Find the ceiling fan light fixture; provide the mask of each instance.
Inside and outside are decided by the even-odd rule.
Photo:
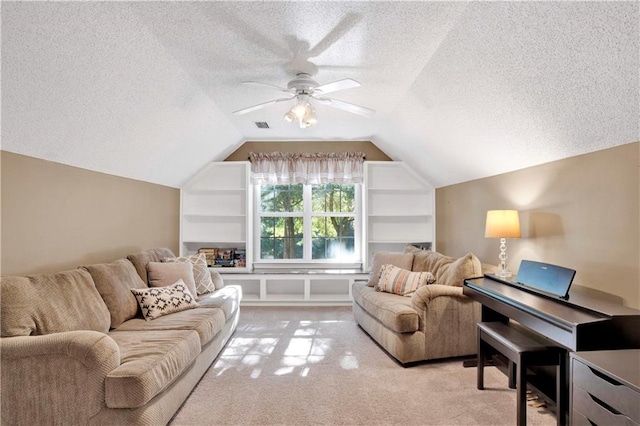
[[[313,108],[309,107],[309,109],[307,113],[302,119],[301,117],[301,127],[307,128],[317,124],[317,117]]]
[[[296,115],[291,111],[291,110],[284,114],[284,120],[289,123],[293,123],[294,122],[298,119]]]
[[[307,113],[310,106],[307,101],[300,102],[300,101],[294,105],[290,111],[292,113],[299,119],[302,119]]]

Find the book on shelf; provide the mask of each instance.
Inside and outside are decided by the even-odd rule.
[[[205,255],[205,259],[208,267],[209,266],[210,267],[215,265],[215,259],[217,258],[218,254],[218,249],[216,248],[200,248],[199,250],[198,248],[198,253],[202,253]]]
[[[234,255],[234,263],[236,267],[246,267],[246,250],[244,249],[236,249]]]
[[[241,249],[235,248],[200,248],[197,253],[204,253],[208,267],[246,267],[246,249],[242,248]]]

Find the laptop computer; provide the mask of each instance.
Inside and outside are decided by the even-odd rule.
[[[493,275],[488,275],[491,278],[507,284],[549,297],[568,299],[570,288],[576,273],[576,271],[568,268],[540,262],[526,260],[522,260],[515,281],[507,281]]]

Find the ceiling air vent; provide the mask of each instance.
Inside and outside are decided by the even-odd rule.
[[[254,122],[257,128],[266,129],[270,128],[267,122]]]

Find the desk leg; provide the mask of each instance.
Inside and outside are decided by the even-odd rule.
[[[557,370],[556,387],[556,412],[558,426],[569,425],[569,389],[570,385],[569,372],[569,351],[561,350],[559,356],[559,365]]]

